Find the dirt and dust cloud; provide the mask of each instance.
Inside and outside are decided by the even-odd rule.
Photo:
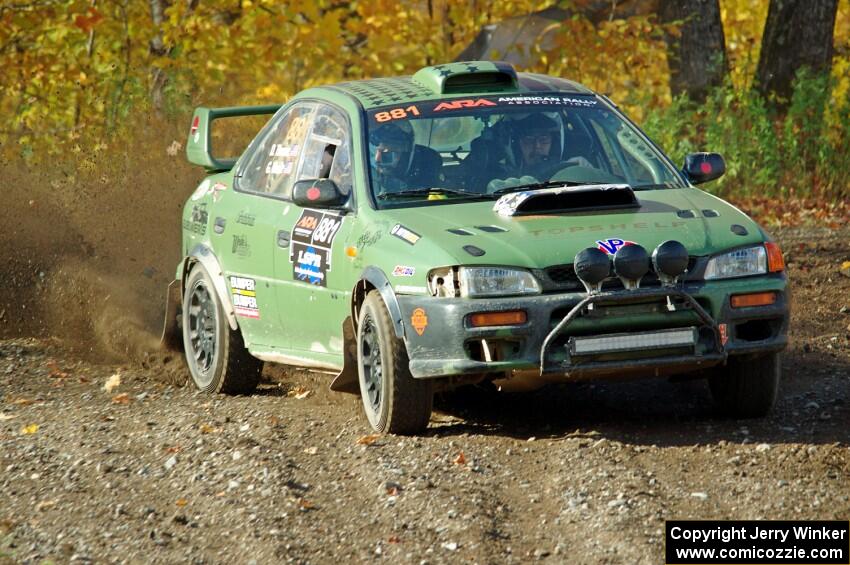
[[[203,171],[186,163],[180,128],[161,119],[149,118],[130,137],[73,145],[62,155],[38,158],[36,163],[25,163],[22,159],[6,162],[4,177],[7,183],[0,213],[0,265],[0,337],[25,336],[56,337],[83,353],[89,352],[97,356],[141,362],[156,354],[164,309],[165,293],[180,257],[180,213],[186,198],[202,177]]]

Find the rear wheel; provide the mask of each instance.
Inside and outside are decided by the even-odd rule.
[[[256,389],[262,369],[262,362],[250,355],[245,346],[239,330],[231,330],[209,275],[202,265],[198,264],[191,271],[184,291],[182,311],[184,351],[192,379],[197,388],[204,392],[221,392],[231,394],[250,394]]]
[[[726,367],[717,369],[709,376],[709,383],[713,398],[721,411],[733,417],[744,418],[762,417],[769,413],[776,401],[781,372],[781,364],[779,354],[773,353],[767,355],[752,357],[730,357]]]
[[[396,337],[389,313],[379,293],[373,290],[366,298],[361,308],[357,331],[357,358],[360,389],[365,412],[370,425],[377,431],[398,434],[413,434],[426,429],[432,410],[433,394],[432,381],[424,379],[414,379],[409,370],[409,361],[403,340]]]

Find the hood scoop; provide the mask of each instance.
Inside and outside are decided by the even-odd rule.
[[[579,211],[602,210],[618,208],[636,208],[640,206],[631,187],[625,184],[595,184],[592,185],[566,186],[525,191],[507,194],[497,200],[493,209],[497,214],[505,217],[533,214],[548,214]]]

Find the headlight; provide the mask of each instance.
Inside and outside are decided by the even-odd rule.
[[[705,280],[732,278],[767,273],[767,258],[764,246],[759,246],[737,250],[713,257],[709,261],[705,273]]]
[[[459,267],[460,295],[467,297],[482,297],[515,295],[538,294],[542,291],[534,276],[528,271],[517,269],[498,267]]]

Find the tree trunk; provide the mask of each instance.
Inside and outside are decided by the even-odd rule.
[[[719,0],[668,0],[659,4],[658,15],[662,22],[667,23],[681,22],[680,34],[677,38],[668,33],[666,39],[668,50],[668,64],[670,71],[670,86],[673,97],[684,92],[692,99],[703,102],[711,88],[721,85],[728,71],[724,33],[720,13]]]
[[[806,66],[817,72],[830,70],[833,53],[833,36],[838,0],[771,0],[762,39],[760,58],[756,75],[758,91],[763,95],[774,93],[779,97],[778,104],[780,108],[786,106],[792,93],[793,81],[797,71]]]
[[[168,50],[163,42],[161,32],[161,26],[163,22],[165,9],[169,6],[167,0],[149,0],[152,21],[155,33],[149,44],[149,53],[155,57],[162,57],[168,55]],[[153,105],[156,110],[161,110],[163,103],[163,94],[168,78],[164,71],[160,68],[155,67],[151,73],[151,100]]]

